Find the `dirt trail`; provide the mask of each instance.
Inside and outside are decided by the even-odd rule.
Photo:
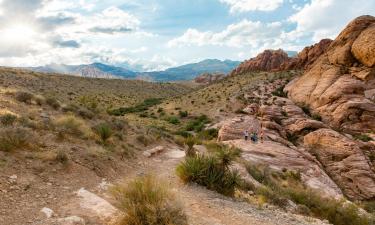
[[[262,209],[244,202],[234,201],[233,199],[225,197],[219,194],[206,189],[197,185],[185,185],[181,183],[175,172],[176,165],[182,160],[180,150],[167,147],[166,151],[159,155],[149,159],[145,159],[142,166],[137,169],[137,174],[145,174],[149,173],[154,174],[167,181],[176,193],[176,194],[183,204],[189,219],[189,224],[196,225],[274,225],[276,224],[281,225],[324,224],[320,221],[317,221],[313,219],[286,213],[278,210]],[[131,176],[125,178],[129,179]]]

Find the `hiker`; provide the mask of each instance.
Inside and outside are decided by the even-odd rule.
[[[261,123],[260,134],[260,138],[262,144],[264,140],[264,133],[263,126]]]
[[[255,143],[258,141],[258,134],[255,132],[253,132],[251,137],[251,141]]]
[[[245,129],[244,134],[245,141],[249,140],[248,139],[249,134],[247,130],[246,131]]]

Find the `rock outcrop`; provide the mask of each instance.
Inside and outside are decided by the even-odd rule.
[[[330,177],[332,178],[341,189],[347,197],[357,200],[362,200],[373,199],[375,196],[375,175],[361,149],[361,145],[354,141],[330,129],[320,129],[310,133],[304,137],[304,141],[305,145],[309,150],[321,163]]]
[[[297,56],[292,58],[287,62],[284,64],[280,66],[280,70],[288,70],[301,69],[305,69],[305,70],[309,69],[318,58],[324,53],[325,53],[328,48],[332,42],[332,40],[330,39],[322,39],[321,41],[311,46],[305,47]]]
[[[266,50],[260,54],[256,57],[245,61],[239,65],[236,69],[232,71],[231,75],[236,75],[245,73],[249,72],[264,71],[271,72],[289,70],[305,70],[309,69],[320,56],[325,53],[328,48],[333,41],[329,39],[324,39],[317,43],[311,46],[306,47],[295,57],[288,57],[287,53],[280,49],[278,50]],[[362,40],[365,42],[370,40]]]
[[[240,64],[236,69],[232,71],[231,75],[232,75],[242,74],[247,72],[268,71],[278,71],[280,70],[280,66],[288,62],[290,59],[287,54],[287,53],[280,49],[278,50],[266,50],[262,53],[260,54],[256,57],[249,60],[247,60]]]
[[[194,79],[194,82],[200,84],[210,84],[218,81],[224,79],[226,75],[225,74],[217,73],[204,73],[198,76]]]
[[[289,96],[295,103],[308,107],[315,113],[319,114],[323,120],[335,128],[351,133],[357,133],[370,132],[375,130],[375,104],[372,93],[375,88],[375,70],[374,65],[375,61],[375,40],[373,37],[375,30],[375,17],[369,16],[363,16],[356,19],[350,23],[330,45],[325,54],[321,55],[310,69],[302,76],[289,83],[285,89]]]

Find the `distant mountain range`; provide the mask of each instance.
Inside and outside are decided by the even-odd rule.
[[[38,67],[28,67],[23,69],[27,69],[38,72],[53,73],[60,73],[78,76],[96,78],[111,78],[134,79],[139,79],[163,82],[170,81],[175,81],[192,80],[203,73],[221,73],[228,74],[241,63],[237,61],[225,60],[223,61],[215,59],[208,59],[201,62],[183,65],[178,67],[170,68],[164,71],[144,72],[136,72],[120,67],[113,66],[100,63],[96,63],[85,65],[72,65],[54,64]]]

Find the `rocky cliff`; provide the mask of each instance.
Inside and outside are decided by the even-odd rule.
[[[375,130],[375,104],[374,100],[375,90],[375,24],[375,17],[369,16],[363,16],[354,20],[346,27],[329,47],[326,53],[320,56],[312,67],[302,76],[291,82],[285,89],[288,93],[289,98],[299,105],[304,105],[310,108],[314,112],[321,115],[324,121],[336,128],[352,133],[370,132]]]
[[[293,57],[288,57],[287,53],[280,49],[278,50],[266,50],[260,54],[256,57],[245,61],[239,65],[236,69],[232,71],[231,75],[236,75],[245,73],[249,72],[262,71],[266,71],[270,72],[273,71],[296,70],[302,70],[310,68],[313,63],[325,52],[332,42],[332,40],[328,39],[324,39],[317,43],[311,46],[305,47],[297,56]]]

